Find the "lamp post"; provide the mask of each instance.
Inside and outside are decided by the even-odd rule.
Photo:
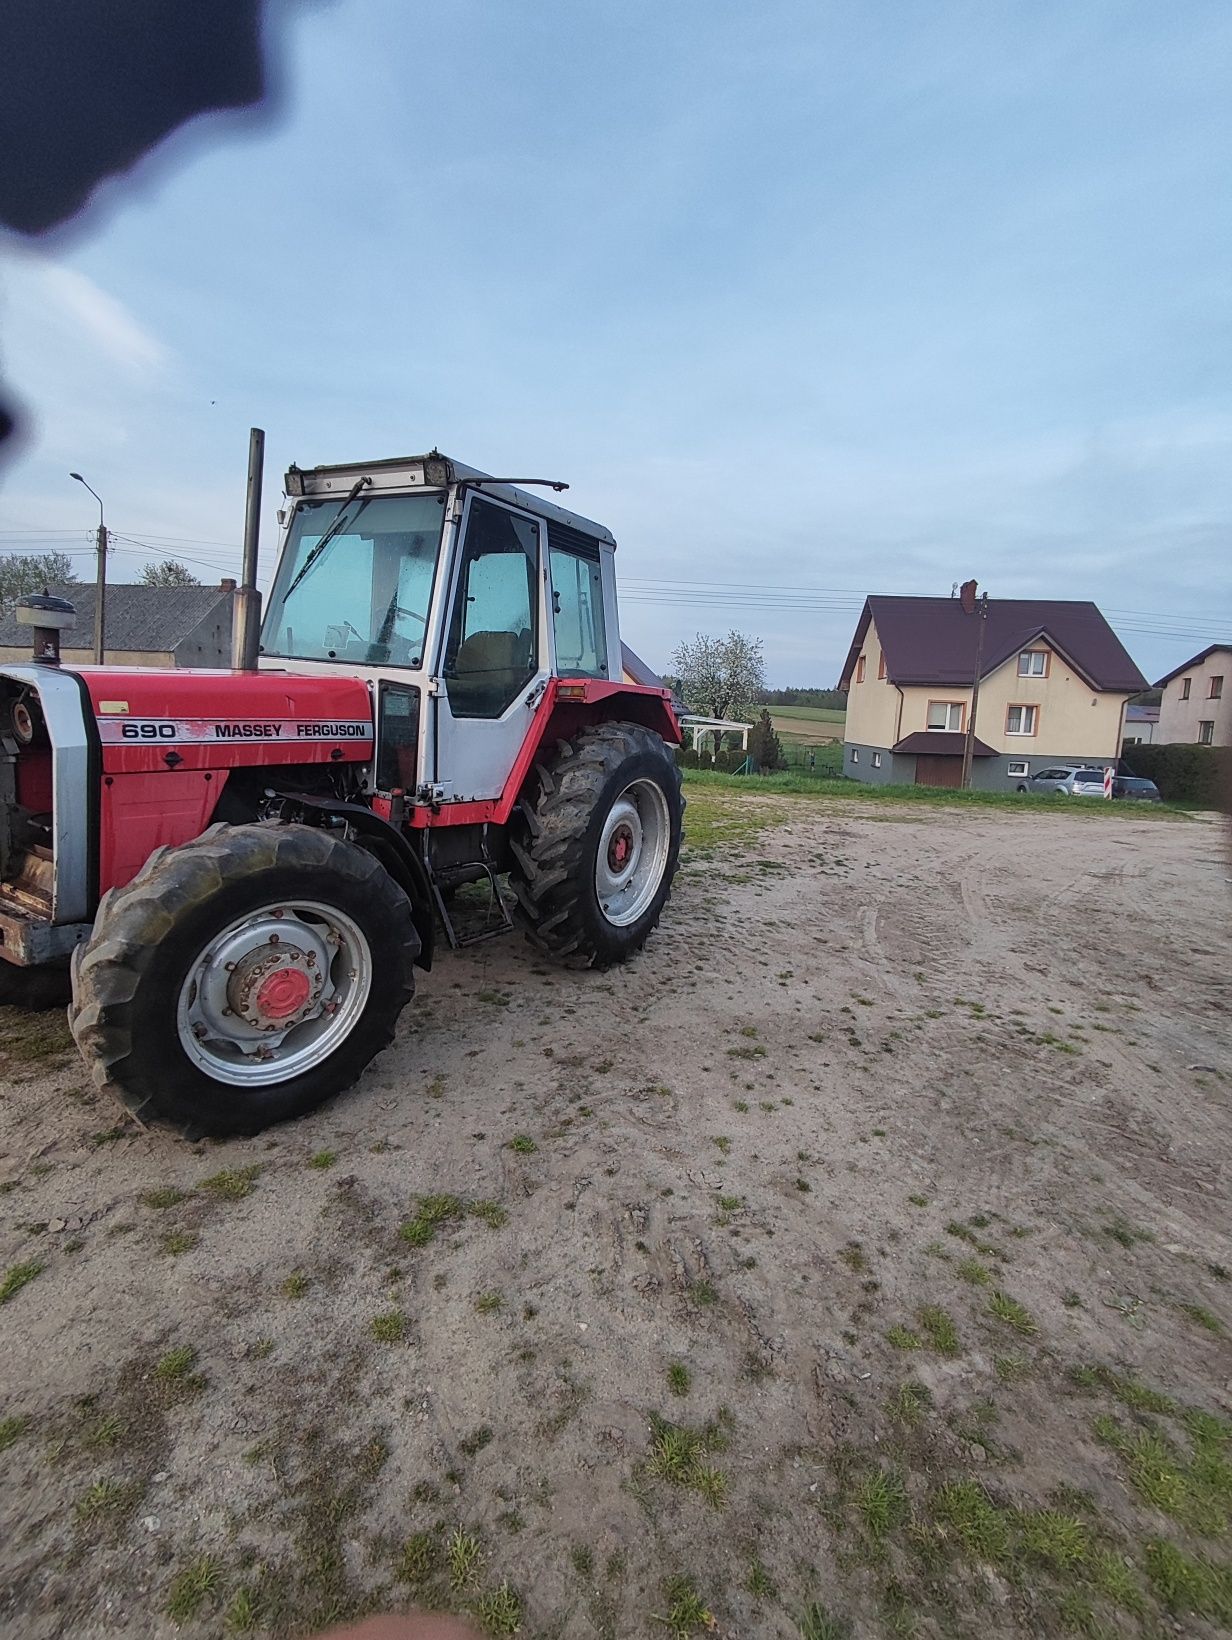
[[[96,598],[94,628],[94,664],[102,665],[104,661],[106,566],[107,532],[104,520],[102,500],[79,472],[70,472],[70,477],[83,485],[99,504],[100,518],[97,533]]]

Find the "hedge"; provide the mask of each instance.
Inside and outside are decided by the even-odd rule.
[[[1220,806],[1232,789],[1232,748],[1177,743],[1164,745],[1136,744],[1122,746],[1122,770],[1154,781],[1165,801],[1188,803],[1212,808]]]

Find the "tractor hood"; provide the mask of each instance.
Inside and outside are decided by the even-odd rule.
[[[322,762],[365,762],[373,756],[373,710],[368,683],[348,675],[310,676],[274,671],[248,672],[98,668],[73,669],[84,685],[102,751],[104,772],[206,769],[258,763],[273,766]]]

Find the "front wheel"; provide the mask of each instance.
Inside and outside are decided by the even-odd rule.
[[[172,1123],[188,1136],[251,1134],[273,1123],[306,1113],[353,1083],[376,1053],[391,1041],[397,1016],[413,994],[418,941],[406,895],[371,855],[330,832],[300,825],[215,825],[192,845],[158,850],[131,884],[104,897],[90,941],[75,953],[70,1026],[98,1084],[114,1089],[137,1116]]]
[[[661,916],[678,865],[684,804],[680,773],[662,737],[638,724],[605,723],[581,731],[572,742],[560,742],[554,756],[536,766],[534,785],[520,803],[520,831],[511,840],[518,919],[535,945],[555,957],[578,957],[597,967],[619,962],[641,949]]]

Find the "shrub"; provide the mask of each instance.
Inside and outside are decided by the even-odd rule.
[[[1162,745],[1139,744],[1122,748],[1124,768],[1143,778],[1156,782],[1163,800],[1216,807],[1232,785],[1232,748],[1173,743]]]

